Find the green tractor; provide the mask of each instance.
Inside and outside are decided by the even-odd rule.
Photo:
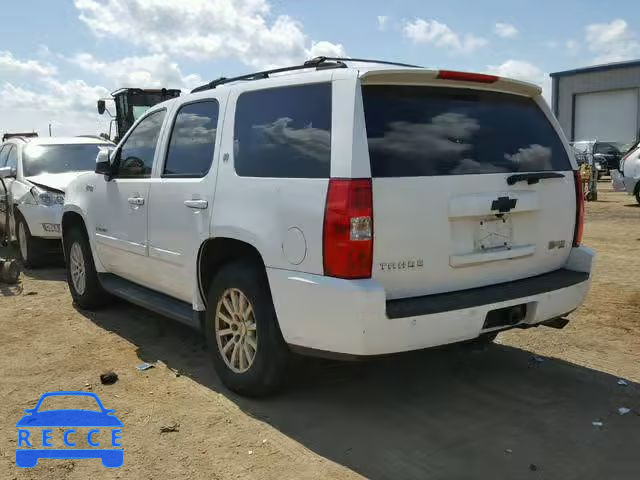
[[[102,115],[106,112],[111,116],[111,120],[108,134],[102,134],[102,136],[117,143],[128,130],[143,113],[152,106],[163,101],[180,96],[181,91],[178,89],[152,89],[130,88],[121,88],[111,93],[111,98],[99,99],[97,103],[98,113]],[[116,111],[115,116],[106,108],[106,100],[115,102]],[[115,121],[117,131],[112,138],[112,125]]]

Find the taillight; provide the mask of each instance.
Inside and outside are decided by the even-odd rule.
[[[499,80],[498,76],[476,73],[444,70],[440,70],[438,74],[437,78],[446,80],[465,81],[481,83],[494,83]]]
[[[323,252],[324,274],[329,276],[348,279],[371,278],[373,247],[373,227],[372,188],[371,179],[330,179],[325,208],[323,236]]]
[[[581,176],[579,170],[575,170],[574,174],[576,201],[576,215],[573,244],[574,248],[580,245],[582,241],[584,225],[584,214],[585,210],[584,199],[584,195]]]

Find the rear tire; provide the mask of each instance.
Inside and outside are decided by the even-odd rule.
[[[290,353],[280,331],[266,276],[263,270],[250,261],[242,260],[224,265],[217,273],[209,290],[205,323],[205,334],[208,346],[211,352],[215,370],[225,386],[233,391],[245,396],[262,396],[275,392],[283,385],[290,360]]]
[[[31,234],[27,223],[23,217],[18,213],[16,216],[16,237],[18,245],[18,256],[22,264],[27,268],[37,268],[43,264],[44,250],[41,245],[42,240],[34,237]]]
[[[73,227],[68,234],[64,236],[65,262],[67,281],[73,301],[81,308],[90,310],[104,306],[108,301],[110,297],[108,293],[102,288],[97,275],[90,246],[84,230],[80,227]]]
[[[640,204],[640,181],[638,181],[638,182],[635,189],[635,198],[638,204]]]

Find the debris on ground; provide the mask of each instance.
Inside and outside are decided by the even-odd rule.
[[[619,415],[625,415],[631,411],[631,409],[625,407],[621,407],[617,409],[619,410],[618,411]]]
[[[601,427],[599,428],[603,427],[603,422],[601,421],[593,421],[592,424],[595,427]]]
[[[617,380],[617,384],[621,386],[627,386],[628,384],[629,383],[625,380],[621,378]]]
[[[89,390],[92,390],[92,386],[91,384],[87,382],[84,386]]]
[[[162,433],[179,432],[179,430],[180,424],[176,422],[172,422],[172,423],[165,425],[161,426],[160,428],[160,432]]]
[[[38,295],[38,292],[34,291],[30,291],[22,294],[25,296],[29,296]]]
[[[513,452],[512,449],[508,448],[504,450],[504,453],[507,454],[511,454]]]
[[[530,471],[536,471],[538,470],[538,466],[535,464],[530,464],[529,467]]]
[[[252,449],[251,451],[250,449],[248,452],[249,455],[252,455],[253,453]]]
[[[118,379],[118,375],[114,372],[113,371],[109,371],[100,375],[100,380],[103,385],[110,385],[116,383]]]
[[[144,371],[149,369],[154,368],[154,365],[150,363],[145,362],[136,366],[136,369],[140,371]]]

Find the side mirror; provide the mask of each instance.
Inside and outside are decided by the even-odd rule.
[[[104,175],[108,177],[112,176],[112,166],[110,161],[111,157],[111,152],[107,149],[100,149],[96,158],[95,173]]]
[[[99,100],[98,99],[97,104],[98,113],[101,115],[106,111],[106,105],[105,100]]]
[[[15,178],[17,175],[17,171],[15,167],[11,166],[7,166],[3,167],[0,167],[0,178]]]

